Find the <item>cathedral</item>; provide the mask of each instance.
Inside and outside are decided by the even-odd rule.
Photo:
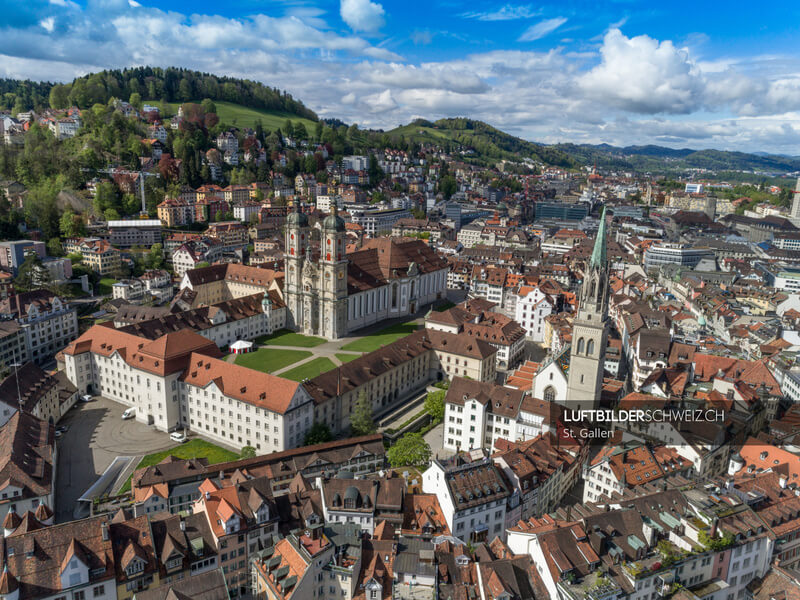
[[[335,206],[322,223],[318,256],[311,248],[311,229],[306,216],[296,204],[286,220],[286,238],[284,298],[289,314],[290,326],[303,334],[320,336],[330,340],[340,339],[350,332],[386,320],[407,317],[417,314],[424,306],[445,297],[448,263],[421,240],[405,238],[376,238],[365,241],[361,249],[346,255],[345,225]]]

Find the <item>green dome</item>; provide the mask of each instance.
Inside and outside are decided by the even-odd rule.
[[[345,223],[343,219],[338,216],[338,209],[334,203],[331,214],[323,220],[323,230],[341,232],[345,231]]]
[[[508,211],[508,207],[506,203],[505,202],[501,202],[496,206],[496,210],[499,212],[506,212]]]
[[[287,225],[295,227],[308,227],[308,218],[300,209],[299,203],[295,203],[293,212],[292,210],[287,217]]]

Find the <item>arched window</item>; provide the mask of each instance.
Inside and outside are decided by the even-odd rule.
[[[543,396],[544,396],[544,400],[547,402],[554,402],[555,400],[555,389],[553,386],[549,386],[545,388]]]
[[[593,298],[595,297],[596,285],[596,280],[592,279],[591,283],[590,284],[589,294],[589,298]]]
[[[587,355],[592,356],[593,356],[594,352],[595,344],[594,340],[589,340],[587,346]]]
[[[585,342],[584,338],[580,337],[578,341],[577,346],[577,353],[580,354],[584,352]]]

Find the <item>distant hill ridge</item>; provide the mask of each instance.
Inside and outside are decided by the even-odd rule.
[[[79,77],[67,84],[0,79],[0,108],[17,112],[48,107],[63,108],[73,104],[86,109],[97,103],[106,103],[114,97],[126,100],[135,92],[143,99],[157,100],[163,104],[177,104],[206,98],[230,105],[222,108],[229,114],[220,115],[228,124],[251,125],[262,116],[237,110],[236,105],[245,109],[274,113],[269,125],[277,128],[277,119],[298,118],[314,122],[320,120],[313,111],[287,93],[254,81],[177,68],[136,67],[122,70],[107,70]],[[699,168],[720,171],[762,171],[782,173],[800,171],[800,158],[759,152],[750,153],[716,150],[674,149],[651,144],[619,147],[608,144],[580,144],[566,143],[547,145],[525,140],[502,131],[482,121],[468,118],[445,118],[434,121],[417,119],[408,124],[379,134],[389,140],[395,136],[419,143],[441,143],[472,148],[478,156],[489,161],[508,159],[530,158],[548,165],[572,168],[594,163],[600,167],[655,172],[673,171],[690,168]],[[344,126],[344,122],[337,119],[325,119],[332,126]],[[380,145],[381,136],[373,140]]]

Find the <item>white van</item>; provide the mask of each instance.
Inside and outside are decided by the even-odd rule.
[[[135,406],[127,409],[123,412],[122,417],[123,420],[135,418],[136,409]]]

